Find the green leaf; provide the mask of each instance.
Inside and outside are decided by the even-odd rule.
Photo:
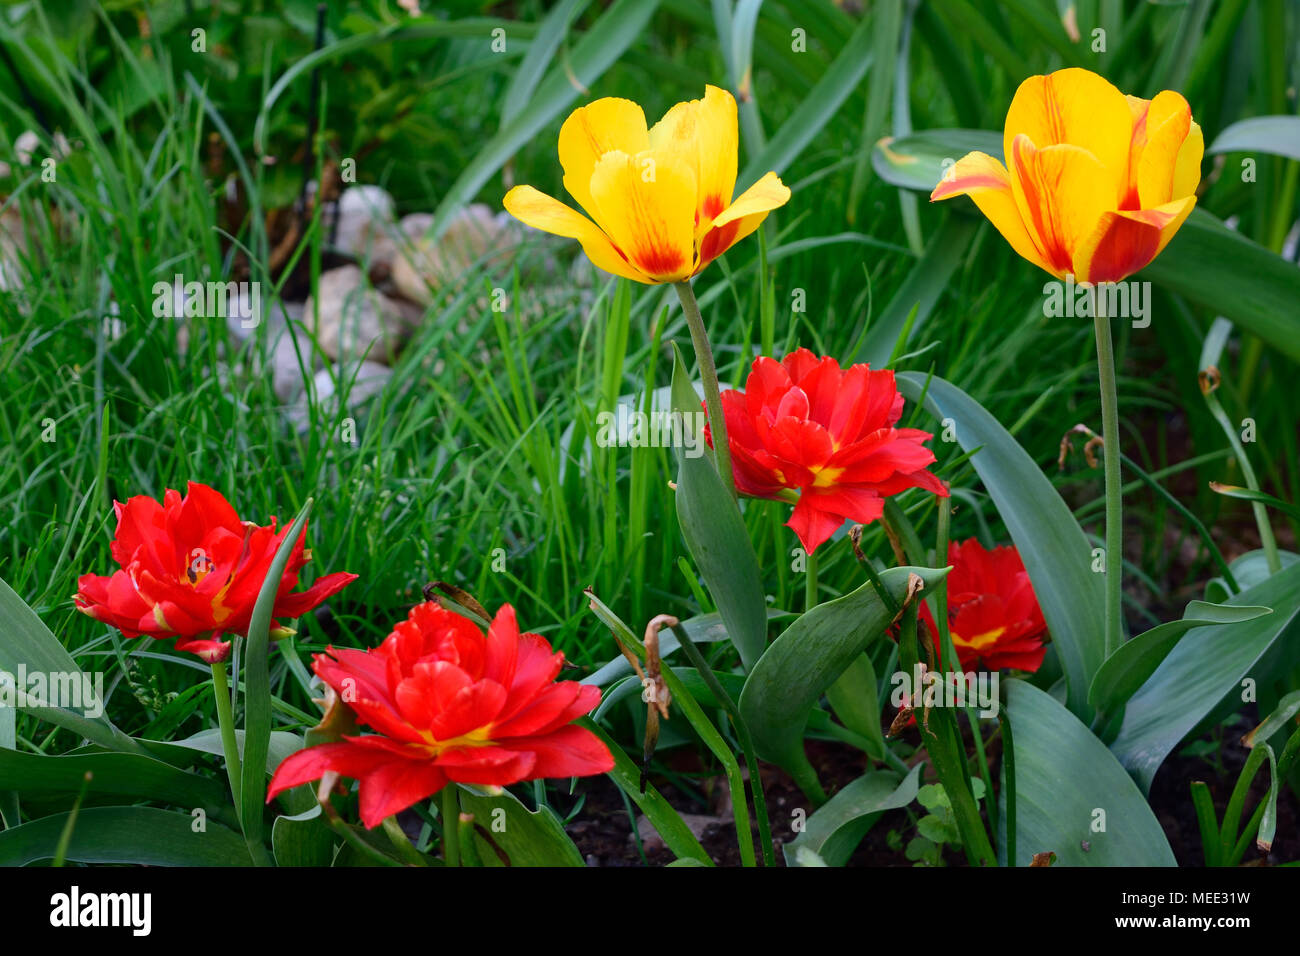
[[[1247,118],[1234,123],[1222,130],[1205,152],[1209,154],[1236,152],[1254,153],[1261,152],[1287,157],[1294,160],[1300,160],[1300,117],[1285,115],[1272,115]]]
[[[242,766],[240,818],[248,845],[258,853],[263,845],[263,813],[266,796],[265,768],[268,762],[272,714],[268,656],[273,610],[285,568],[314,503],[308,498],[286,533],[269,566],[251,615],[243,660],[245,726],[241,750]]]
[[[864,650],[883,634],[893,615],[883,604],[870,581],[849,594],[814,607],[798,618],[769,646],[748,677],[738,705],[749,727],[759,756],[786,769],[797,780],[814,774],[803,749],[804,728],[814,704]],[[910,573],[922,577],[927,590],[945,577],[948,569],[902,567],[885,570],[880,576],[882,584],[901,606]]]
[[[12,790],[24,793],[64,793],[75,795],[83,787],[85,773],[93,774],[86,792],[147,798],[187,809],[202,808],[209,813],[229,805],[229,798],[225,787],[214,779],[179,769],[153,757],[127,753],[93,753],[58,756],[32,754],[0,749],[0,790]]]
[[[800,105],[770,139],[762,151],[747,164],[737,180],[737,193],[751,185],[769,171],[785,172],[805,148],[835,116],[841,106],[863,78],[871,63],[870,52],[873,40],[872,18],[863,16],[838,55]]]
[[[138,746],[112,724],[104,714],[103,703],[92,692],[86,700],[82,670],[39,617],[4,581],[0,580],[0,669],[0,680],[6,680],[14,690],[25,690],[31,687],[17,687],[17,677],[24,668],[27,674],[43,674],[48,682],[56,675],[75,676],[83,695],[78,707],[75,701],[60,701],[61,706],[26,706],[19,708],[28,713],[68,729],[109,749],[120,750],[139,750]]]
[[[214,728],[194,734],[190,737],[173,741],[146,741],[146,746],[165,759],[173,756],[172,748],[180,748],[222,756],[224,752],[219,729]],[[303,748],[303,739],[301,735],[287,731],[272,731],[269,739],[265,763],[267,775],[271,775],[284,759]],[[244,730],[235,729],[236,745],[242,759],[244,751]]]
[[[480,795],[462,787],[460,795],[462,810],[475,816],[474,838],[479,857],[484,866],[497,867],[507,865],[516,867],[547,866],[581,867],[585,865],[583,858],[553,812],[545,807],[530,812],[509,790],[496,797]],[[508,864],[502,861],[496,850],[484,837],[484,830],[491,835],[491,839],[509,860]]]
[[[1004,136],[999,132],[974,129],[949,128],[917,132],[897,139],[887,138],[875,144],[872,150],[872,163],[877,174],[886,182],[897,187],[929,194],[939,183],[950,166],[971,151],[981,151],[1001,160]]]
[[[196,819],[189,814],[142,807],[93,807],[80,809],[66,852],[66,860],[94,864],[134,864],[154,866],[251,866],[251,860],[243,838],[237,833],[210,820],[203,823],[203,832],[195,832]],[[0,866],[24,866],[37,861],[53,859],[56,847],[69,814],[58,814],[41,818],[0,833]]]
[[[1091,546],[1070,510],[1041,469],[988,411],[957,387],[939,378],[928,379],[916,373],[900,373],[897,377],[898,388],[909,399],[917,402],[925,391],[925,409],[938,419],[952,418],[959,445],[967,452],[979,449],[970,460],[1009,530],[1031,579],[1067,680],[1067,706],[1078,718],[1090,719],[1087,696],[1093,677],[1102,663],[1104,638],[1102,615],[1104,596],[1102,577],[1091,570]]]
[[[1262,246],[1224,226],[1222,222],[1203,210],[1195,209],[1167,246],[1166,250],[1138,274],[1218,315],[1225,316],[1293,359],[1300,360],[1300,323],[1294,305],[1300,298],[1300,269]]]
[[[766,646],[767,612],[756,555],[738,506],[722,482],[710,457],[705,454],[693,458],[678,448],[679,470],[675,497],[680,528],[687,545],[723,621],[728,637],[736,648],[747,671],[753,667]],[[674,367],[672,379],[673,408],[682,415],[683,430],[690,428],[702,406],[687,375],[680,351],[674,346]]]
[[[275,819],[272,829],[272,844],[276,865],[282,867],[328,867],[332,864],[334,853],[334,834],[324,819],[318,803],[308,810],[298,815],[281,815]]]
[[[727,632],[719,613],[713,612],[690,618],[680,623],[695,644],[723,641],[727,639]],[[581,683],[605,686],[622,677],[634,672],[629,662],[620,654],[593,673],[584,678]],[[681,646],[672,628],[660,631],[660,656],[665,659]],[[769,620],[789,616],[785,611],[771,609],[765,612]]]
[[[1287,694],[1280,699],[1272,713],[1254,729],[1242,739],[1242,743],[1249,747],[1253,747],[1257,741],[1266,741],[1275,734],[1289,727],[1291,721],[1300,711],[1300,689]]]
[[[1006,718],[1013,728],[1016,824],[1016,866],[1027,866],[1035,853],[1054,852],[1060,866],[1174,866],[1176,861],[1158,821],[1133,781],[1111,752],[1077,719],[1048,694],[1019,679],[1006,682]],[[1006,786],[1001,787],[998,848],[1001,856],[1006,850]]]
[[[537,32],[514,75],[503,101],[500,124],[503,129],[528,107],[544,74],[567,35],[571,23],[589,4],[590,0],[560,0],[539,23]]]
[[[1300,508],[1263,491],[1258,491],[1245,487],[1229,485],[1218,482],[1210,482],[1211,490],[1226,497],[1260,503],[1279,511],[1292,518],[1300,519]]]
[[[1262,548],[1243,553],[1228,564],[1240,588],[1248,588],[1267,579],[1272,573],[1268,566],[1268,556]],[[1228,600],[1233,594],[1222,577],[1216,577],[1209,580],[1205,588],[1205,597],[1207,601],[1220,604]],[[1283,550],[1278,551],[1282,570],[1300,562],[1300,554]]]
[[[1093,679],[1089,694],[1089,703],[1098,713],[1099,723],[1103,724],[1142,686],[1188,630],[1208,624],[1228,624],[1250,620],[1272,613],[1269,607],[1219,605],[1193,600],[1187,606],[1182,619],[1161,624],[1125,642],[1105,661]]]
[[[906,806],[915,798],[923,765],[918,763],[902,780],[897,773],[882,770],[870,772],[854,780],[837,793],[822,807],[808,817],[803,832],[782,848],[789,866],[809,865],[800,859],[801,852],[815,852],[821,862],[814,865],[841,866],[845,864],[863,838],[884,811]]]
[[[1300,565],[1293,565],[1226,600],[1225,606],[1271,606],[1274,613],[1238,623],[1200,627],[1182,639],[1127,704],[1123,724],[1110,749],[1146,791],[1159,767],[1171,750],[1229,693],[1239,691],[1241,681],[1300,614]]]

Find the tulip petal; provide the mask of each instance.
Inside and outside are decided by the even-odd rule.
[[[650,147],[645,117],[641,107],[631,100],[609,97],[597,100],[576,110],[567,118],[560,131],[558,145],[560,163],[564,171],[564,186],[589,216],[595,216],[590,183],[596,165],[605,153],[617,150],[633,155]]]
[[[1178,93],[1164,90],[1152,100],[1146,115],[1146,142],[1139,157],[1136,175],[1140,208],[1151,208],[1170,201],[1178,156],[1190,130],[1191,112],[1186,100]]]
[[[442,769],[435,764],[421,761],[397,759],[380,764],[360,778],[359,799],[361,821],[368,830],[381,824],[388,817],[429,797],[443,788],[449,779]]]
[[[596,165],[591,181],[595,218],[605,233],[632,265],[653,282],[677,282],[689,277],[695,270],[694,220],[696,201],[696,186],[692,172],[672,156],[645,152],[634,155],[616,151],[606,153]]]
[[[1047,271],[1053,271],[1044,259],[1026,227],[1013,193],[1009,174],[1001,162],[985,153],[976,151],[969,153],[950,168],[944,178],[931,193],[931,201],[938,201],[960,195],[969,195],[979,209],[1021,257]]]
[[[673,154],[694,172],[698,186],[696,229],[700,235],[712,227],[714,219],[731,204],[737,174],[738,140],[736,102],[728,91],[708,84],[704,98],[675,104],[649,132],[649,147],[658,154]]]
[[[357,579],[359,575],[349,572],[335,572],[321,577],[307,590],[284,595],[278,598],[275,604],[273,616],[279,618],[297,618],[312,610]]]
[[[1102,216],[1092,233],[1081,242],[1074,256],[1074,272],[1078,282],[1118,282],[1145,267],[1161,252],[1190,213],[1196,202],[1196,197],[1192,195],[1150,209],[1109,211]]]
[[[1073,251],[1094,229],[1103,212],[1112,208],[1116,191],[1114,174],[1085,149],[1071,145],[1054,145],[1039,150],[1024,134],[1015,137],[1011,152],[1012,191],[1017,205],[1042,258],[1059,279],[1073,270]]]
[[[528,225],[556,235],[578,240],[587,256],[595,266],[609,273],[644,283],[652,282],[641,271],[630,264],[596,224],[568,206],[530,186],[523,185],[512,188],[504,198],[503,205],[513,216]]]
[[[756,230],[771,210],[782,206],[789,200],[791,192],[774,172],[768,172],[714,219],[712,227],[702,236],[700,250],[700,269]]]
[[[1204,139],[1201,127],[1193,121],[1187,136],[1179,150],[1175,164],[1171,195],[1175,199],[1195,194],[1201,179],[1201,165],[1204,153]]]
[[[614,769],[614,759],[607,746],[594,734],[585,728],[569,725],[549,734],[527,740],[522,745],[534,754],[535,762],[527,779],[539,779],[545,777],[559,778],[606,773]]]
[[[1004,130],[1004,155],[1010,158],[1016,137],[1025,134],[1038,149],[1067,144],[1089,151],[1111,174],[1110,183],[1118,188],[1107,205],[1117,204],[1120,198],[1118,190],[1128,166],[1133,119],[1128,100],[1114,85],[1096,73],[1081,68],[1068,68],[1050,74],[1029,77],[1019,87],[1008,110]]]

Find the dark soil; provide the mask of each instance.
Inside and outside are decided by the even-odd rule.
[[[1208,784],[1220,821],[1245,759],[1246,749],[1235,743],[1241,731],[1226,734],[1219,743],[1220,767],[1201,757],[1171,755],[1155,777],[1149,799],[1180,866],[1204,866],[1201,842],[1189,788],[1194,779]],[[643,822],[641,848],[633,835],[633,820],[617,786],[604,776],[581,781],[579,793],[585,795],[585,804],[567,830],[590,866],[663,866],[675,858]],[[692,815],[701,844],[717,866],[741,865],[725,776],[704,777],[693,780],[700,793],[689,795],[666,779],[652,778],[652,782],[680,813]],[[847,863],[848,867],[911,866],[901,848],[915,833],[914,822],[904,809],[883,814]],[[762,773],[771,829],[777,848],[777,866],[786,865],[781,847],[797,835],[792,826],[798,808],[810,813],[808,800],[782,770],[763,764]],[[809,740],[806,749],[830,795],[869,769],[866,756],[846,744]],[[1276,839],[1267,858],[1252,845],[1244,854],[1242,865],[1268,865],[1300,859],[1300,800],[1287,788],[1279,799]],[[1243,826],[1268,788],[1267,766],[1258,771],[1242,815]],[[672,772],[692,776],[702,772],[695,755],[684,751],[671,755]],[[944,853],[947,865],[966,865],[961,851]],[[993,775],[997,777],[997,746],[990,748]],[[758,846],[757,826],[753,823],[754,841]]]

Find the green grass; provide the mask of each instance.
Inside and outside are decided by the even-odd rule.
[[[491,609],[504,602],[583,667],[614,657],[614,642],[585,608],[587,585],[636,629],[655,613],[699,614],[669,487],[676,470],[668,450],[589,447],[598,411],[669,383],[671,343],[689,339],[672,291],[599,278],[591,292],[537,302],[539,288],[510,263],[477,272],[430,307],[383,393],[366,405],[314,403],[301,433],[284,416],[254,343],[241,349],[220,319],[195,320],[180,351],[177,322],[152,316],[152,284],[175,273],[225,275],[236,253],[252,250],[252,278],[277,286],[264,265],[268,241],[255,214],[229,218],[208,164],[215,134],[252,210],[280,207],[297,187],[281,178],[306,136],[307,74],[267,108],[267,92],[293,60],[311,49],[309,24],[285,20],[288,53],[238,31],[242,95],[182,59],[173,38],[119,40],[135,21],[115,12],[61,45],[38,17],[2,33],[54,121],[78,146],[47,184],[36,167],[18,170],[4,203],[30,236],[23,289],[0,295],[0,429],[0,573],[78,656],[105,658],[114,720],[127,732],[158,738],[207,726],[209,701],[166,644],[129,642],[71,609],[78,574],[110,571],[111,501],[207,481],[251,520],[290,519],[309,495],[316,499],[309,530],[315,572],[354,570],[362,578],[332,602],[329,620],[304,619],[296,649],[378,642],[431,580],[458,583]],[[1015,256],[989,225],[921,201],[914,214],[922,243],[946,229],[960,229],[955,268],[905,348],[872,330],[913,305],[894,298],[919,264],[908,226],[913,206],[859,164],[876,76],[869,71],[781,171],[794,200],[701,277],[697,287],[724,381],[740,385],[752,357],[805,345],[845,360],[900,354],[896,367],[935,372],[966,389],[1008,427],[1099,536],[1101,475],[1076,456],[1056,475],[1060,437],[1078,421],[1100,427],[1092,333],[1088,324],[1042,317],[1042,276]],[[486,36],[410,39],[367,49],[363,77],[331,67],[322,76],[323,143],[335,159],[378,137],[360,178],[390,188],[404,211],[431,210],[489,145],[533,27],[504,58],[485,56]],[[1085,34],[1099,15],[1124,56],[1102,62],[1113,81],[1137,93],[1187,83],[1207,138],[1243,115],[1282,110],[1295,65],[1273,58],[1272,17],[1294,34],[1294,8],[1280,3],[1222,4],[1180,33],[1193,8],[1099,1],[1078,4]],[[1071,63],[1039,30],[1059,31],[1052,2],[989,3],[926,3],[914,26],[906,91],[911,127],[997,126],[1022,76]],[[1196,388],[1196,362],[1208,317],[1158,289],[1150,330],[1122,330],[1117,344],[1127,452],[1150,471],[1183,476],[1174,488],[1208,523],[1229,514],[1225,537],[1249,525],[1247,507],[1210,496],[1205,482],[1237,477],[1223,457],[1181,472],[1186,459],[1225,448]],[[755,106],[742,124],[742,168],[759,150],[743,137],[759,129],[770,144],[809,115],[806,101],[856,22],[830,4],[765,3],[753,42]],[[638,98],[651,118],[728,74],[709,4],[668,0],[616,64],[590,83],[590,94]],[[1246,336],[1229,370],[1223,398],[1231,416],[1253,416],[1264,439],[1250,448],[1266,486],[1289,501],[1299,498],[1292,366]],[[1140,539],[1149,606],[1180,603],[1213,567],[1189,528],[1144,489],[1129,497],[1129,537]],[[1265,159],[1251,188],[1222,175],[1202,204],[1275,249],[1295,216],[1294,165]],[[774,608],[803,609],[786,505],[746,502],[745,512]],[[1007,538],[958,449],[935,438],[943,476],[968,489],[953,511],[953,537]],[[562,196],[554,143],[572,93],[510,159],[508,178]],[[142,58],[157,81],[136,98],[97,83],[106,62],[91,38],[117,45],[116,63]],[[823,599],[857,585],[860,573],[844,539],[820,557]],[[311,712],[298,671],[273,654],[272,687],[290,721]],[[0,84],[0,141],[37,125],[9,79]],[[592,4],[546,66],[554,75],[606,11]],[[540,18],[541,4],[459,5],[456,16]],[[254,161],[252,125],[262,119],[284,160],[275,168]],[[54,752],[72,742],[27,720],[19,733],[33,748]],[[901,500],[932,541],[933,503],[915,492]],[[317,275],[324,241],[316,222],[297,252]],[[550,284],[564,289],[573,244],[537,238],[565,262]],[[476,196],[498,209],[504,176],[495,168]],[[479,305],[495,287],[508,290],[510,308],[496,313]],[[100,319],[117,306],[124,334],[108,342]],[[982,30],[1005,39],[996,56],[975,47]],[[1219,28],[1230,37],[1208,61],[1199,55]],[[863,547],[885,560],[889,548],[873,528]],[[355,11],[331,42],[373,21]],[[1192,541],[1193,560],[1175,563],[1173,541]],[[794,28],[807,30],[808,53],[789,50]],[[355,446],[339,438],[347,417],[357,419]],[[62,50],[37,66],[36,46]],[[801,289],[806,311],[790,311]],[[1133,623],[1153,615],[1135,605]]]

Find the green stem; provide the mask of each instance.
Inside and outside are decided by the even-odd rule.
[[[722,409],[719,382],[712,351],[697,300],[689,279],[674,284],[687,320],[703,384],[717,468],[724,485],[734,498],[736,493],[724,413]]]
[[[457,786],[451,782],[443,787],[441,798],[441,809],[444,859],[447,867],[460,867],[459,839],[459,808]]]
[[[241,784],[242,776],[242,769],[235,731],[230,691],[225,661],[211,663],[214,695],[228,778],[236,810],[242,820]]]
[[[392,844],[404,861],[410,865],[423,867],[427,865],[424,859],[411,843],[397,821],[395,815],[383,819],[382,828]]]
[[[749,775],[749,787],[752,795],[759,831],[765,867],[776,866],[775,849],[772,839],[761,775],[761,769],[757,761],[751,735],[736,703],[721,684],[684,628],[679,625],[673,628],[681,646],[719,703],[731,718],[739,736]]]
[[[1100,383],[1106,505],[1105,550],[1105,632],[1104,657],[1109,658],[1123,641],[1122,604],[1123,551],[1121,461],[1116,373],[1110,323],[1103,306],[1104,299],[1094,285],[1091,291]]]
[[[806,555],[806,592],[805,611],[810,610],[818,604],[818,565],[815,552],[811,552]]]

